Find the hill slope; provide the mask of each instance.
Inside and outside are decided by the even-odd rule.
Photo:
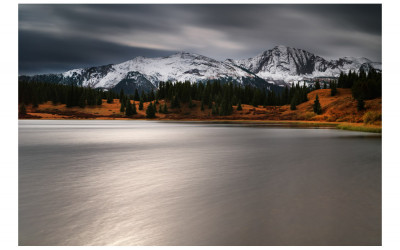
[[[190,109],[187,104],[175,109],[170,109],[170,103],[167,103],[169,110],[169,114],[156,113],[157,119],[164,120],[242,120],[275,121],[306,121],[329,122],[341,122],[362,123],[365,112],[373,111],[381,114],[381,98],[365,101],[366,111],[357,111],[357,102],[353,99],[350,89],[338,89],[338,95],[331,97],[329,89],[320,89],[312,92],[308,94],[308,101],[297,106],[297,110],[290,110],[289,105],[279,106],[254,107],[250,105],[242,105],[243,111],[237,111],[235,105],[233,114],[226,116],[211,115],[211,110],[206,105],[204,111],[199,110],[201,105],[199,101],[192,101],[196,106]],[[119,100],[115,99],[114,103],[108,104],[104,99],[102,106],[80,108],[78,107],[68,108],[64,105],[53,105],[49,102],[42,104],[37,108],[27,107],[28,115],[20,118],[65,119],[145,119],[145,111],[149,103],[144,103],[144,110],[138,110],[138,101],[136,103],[138,114],[128,118],[123,114],[119,112],[120,106]],[[317,93],[323,110],[322,115],[316,115],[313,111],[312,106]],[[159,105],[164,105],[165,101],[161,99],[157,109],[159,109]]]

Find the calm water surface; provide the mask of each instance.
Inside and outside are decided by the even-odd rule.
[[[19,121],[19,245],[381,245],[381,137],[374,134],[326,129],[314,129],[190,123],[170,123],[139,121]]]

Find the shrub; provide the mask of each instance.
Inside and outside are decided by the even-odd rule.
[[[374,122],[381,121],[382,119],[382,114],[379,112],[373,111],[369,111],[365,113],[363,117],[363,120],[365,124],[373,124]]]
[[[297,114],[296,118],[299,120],[313,120],[311,119],[317,115],[313,112],[302,112],[298,114]]]

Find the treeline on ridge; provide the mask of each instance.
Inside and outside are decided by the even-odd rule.
[[[305,86],[295,85],[290,88],[286,87],[283,91],[279,92],[262,89],[246,85],[245,87],[231,83],[224,83],[217,80],[204,83],[193,84],[188,81],[184,82],[160,82],[159,87],[156,91],[144,92],[138,93],[137,88],[134,95],[125,95],[123,92],[117,93],[111,90],[107,91],[73,85],[66,85],[47,83],[29,82],[19,81],[19,103],[31,104],[35,107],[45,102],[50,101],[54,104],[64,104],[68,107],[72,107],[77,106],[82,107],[102,104],[102,99],[107,99],[107,103],[112,103],[114,98],[138,101],[139,103],[157,101],[163,99],[171,103],[170,109],[178,108],[182,104],[189,104],[190,107],[193,100],[201,101],[202,109],[206,106],[210,109],[213,109],[213,114],[220,115],[227,115],[231,114],[233,110],[232,105],[250,104],[256,107],[260,105],[269,106],[277,106],[289,104],[294,102],[297,104],[307,101],[307,94],[311,90]]]
[[[338,82],[338,88],[351,88],[353,97],[357,100],[367,100],[377,98],[382,96],[382,74],[371,67],[367,74],[362,67],[358,74],[354,71],[352,73],[351,69],[348,74],[342,72],[339,77]]]

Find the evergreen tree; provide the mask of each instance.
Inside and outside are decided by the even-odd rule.
[[[360,97],[357,101],[357,110],[360,111],[361,111],[365,109],[365,103],[363,99],[361,98]]]
[[[360,79],[365,80],[367,77],[366,73],[363,68],[364,67],[361,67],[359,73],[359,77]]]
[[[218,114],[218,110],[215,105],[212,105],[212,115],[217,115]]]
[[[192,101],[192,99],[190,96],[189,103],[189,108],[192,108],[196,106]]]
[[[368,100],[380,97],[382,96],[382,74],[377,72],[373,69],[371,69],[368,74],[367,78],[365,79],[361,79],[355,80],[352,86],[352,94],[355,99],[359,99]]]
[[[146,118],[155,118],[155,112],[153,104],[152,105],[151,101],[146,110]]]
[[[318,78],[315,83],[315,90],[317,90],[321,88],[320,83]]]
[[[254,107],[258,107],[258,102],[257,93],[255,90],[254,92],[251,103],[253,106]]]
[[[95,103],[99,106],[102,105],[102,99],[101,95],[98,95],[97,98],[97,102]]]
[[[327,89],[327,85],[325,81],[324,82],[323,88],[326,89]]]
[[[57,91],[55,91],[52,95],[52,103],[53,105],[57,105],[59,103],[59,99]]]
[[[290,105],[290,110],[296,110],[296,101],[295,97],[293,97]]]
[[[212,95],[211,93],[208,99],[209,101],[208,100],[208,105],[207,105],[209,109],[212,109],[213,104]]]
[[[32,103],[32,107],[34,108],[38,108],[39,104],[38,102],[38,98],[36,94],[35,92],[32,98],[33,99]]]
[[[107,96],[107,103],[113,103],[113,95],[111,91],[112,90],[109,90]]]
[[[21,106],[20,104],[19,113],[21,115],[26,115],[27,114],[25,104],[22,102]]]
[[[86,104],[86,101],[85,96],[82,92],[80,99],[79,100],[79,107],[81,108],[85,108]]]
[[[314,100],[313,110],[316,114],[320,114],[322,113],[322,109],[319,101],[318,94],[316,96],[315,102]]]
[[[130,100],[127,100],[126,103],[125,115],[129,117],[133,115],[133,110]],[[123,112],[122,110],[121,112]]]
[[[136,87],[134,95],[134,101],[140,101],[139,92],[138,94],[138,90]]]
[[[88,91],[87,98],[87,105],[91,106],[96,105],[95,93],[94,92],[91,88],[88,88],[87,91]]]
[[[162,108],[162,105],[159,105],[159,111],[157,112],[161,113],[165,113],[164,112]]]
[[[204,111],[204,102],[202,100],[201,105],[201,111]]]
[[[132,106],[131,104],[132,108],[132,113],[133,115],[137,114],[136,105],[135,101],[134,100]],[[130,100],[127,101],[130,103]]]
[[[121,106],[120,107],[120,112],[123,113],[125,112],[125,102],[124,97],[123,99],[120,99]],[[130,102],[129,98],[126,102],[129,102],[130,104]],[[128,105],[130,106],[129,103]]]
[[[238,111],[241,111],[242,110],[241,101],[239,100],[237,108]]]
[[[139,104],[139,110],[143,110],[143,100],[141,97]]]
[[[231,105],[229,100],[227,99],[229,98],[223,98],[221,105],[221,108],[219,114],[223,116],[232,114],[232,105]]]
[[[143,90],[142,90],[140,98],[144,101],[142,102],[147,102],[148,100],[147,96]]]
[[[335,82],[331,82],[330,84],[331,92],[331,96],[335,96],[337,94],[337,90],[336,83]]]
[[[176,108],[180,108],[180,103],[177,95],[175,95],[171,103],[171,107],[172,109]]]
[[[165,101],[163,110],[164,114],[167,114],[168,112],[168,110],[166,102]]]
[[[150,100],[148,101],[153,101],[155,99],[155,95],[153,89],[149,94],[148,99]]]
[[[124,92],[122,88],[121,87],[119,99],[120,103],[124,103],[125,102],[124,97]]]
[[[289,91],[290,93],[288,86],[285,86],[285,89],[283,93],[283,97],[282,98],[285,104],[290,102],[291,98],[290,100],[290,95]]]
[[[343,72],[341,70],[340,75],[338,81],[338,86],[336,87],[343,88],[344,86],[344,79],[345,77]]]

